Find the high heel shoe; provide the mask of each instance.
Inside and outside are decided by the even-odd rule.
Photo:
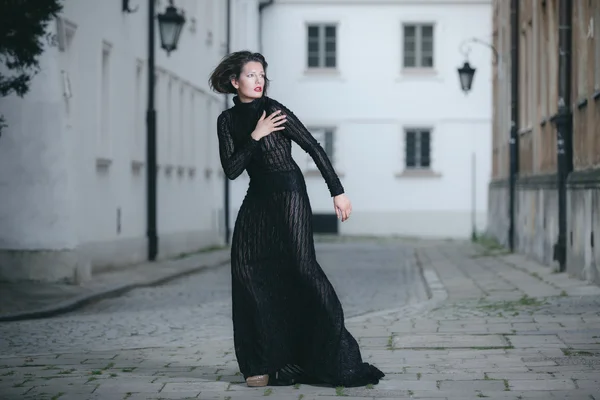
[[[255,376],[247,377],[246,382],[249,387],[262,387],[267,386],[267,385],[269,381],[269,375],[259,375]]]

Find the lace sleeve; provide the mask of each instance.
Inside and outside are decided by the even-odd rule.
[[[231,121],[229,116],[224,112],[217,118],[217,130],[219,145],[219,149],[221,164],[224,172],[227,177],[232,180],[238,177],[244,171],[251,159],[254,152],[258,147],[258,142],[249,136],[241,143],[235,145],[230,131],[231,127]]]
[[[286,128],[282,133],[298,144],[305,152],[309,154],[314,161],[325,181],[332,197],[339,195],[344,193],[344,189],[326,153],[322,147],[297,117],[291,111],[281,104],[273,100],[275,110],[280,108],[287,117]]]

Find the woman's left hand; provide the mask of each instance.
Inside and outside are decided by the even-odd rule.
[[[334,206],[337,217],[343,222],[349,218],[352,211],[352,206],[350,201],[344,193],[333,198]]]

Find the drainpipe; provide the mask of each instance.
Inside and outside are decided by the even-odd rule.
[[[269,0],[264,2],[260,2],[259,7],[259,22],[258,27],[259,33],[258,31],[259,37],[259,52],[263,53],[261,52],[263,51],[262,30],[262,13],[264,9],[274,4],[274,0]]]
[[[557,131],[557,175],[559,232],[557,242],[554,246],[553,259],[559,263],[561,273],[566,270],[567,228],[567,177],[573,169],[572,138],[573,128],[571,106],[571,83],[572,21],[572,0],[559,0],[559,55],[558,78],[558,112],[553,118]]]
[[[509,198],[509,247],[511,251],[514,251],[515,222],[516,182],[519,170],[519,124],[519,57],[519,0],[511,0],[511,116],[510,149]]]
[[[225,236],[225,243],[229,245],[230,239],[230,220],[229,216],[230,212],[230,183],[228,177],[224,176],[224,214]],[[229,54],[231,51],[231,0],[226,0],[226,54]],[[229,96],[225,94],[224,109],[229,109]]]
[[[157,258],[158,250],[157,215],[157,158],[156,135],[155,86],[155,0],[148,0],[148,72],[148,90],[146,119],[147,129],[147,147],[146,149],[147,177],[147,242],[148,260],[153,261]]]

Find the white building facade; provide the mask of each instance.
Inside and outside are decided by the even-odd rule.
[[[41,69],[25,98],[11,97],[0,99],[0,108],[8,123],[0,142],[0,280],[76,281],[89,278],[93,271],[147,260],[146,141],[146,121],[148,75],[148,0],[129,0],[132,13],[122,11],[123,0],[66,0],[60,17],[50,28],[56,39],[41,56]],[[158,258],[165,258],[223,243],[223,177],[218,156],[216,118],[225,106],[225,98],[210,91],[208,85],[209,74],[226,52],[226,2],[221,0],[175,0],[175,6],[185,11],[186,21],[176,50],[168,56],[160,47],[157,25],[155,105],[157,112],[157,225],[159,241]],[[232,0],[232,41],[241,47],[256,47],[258,39],[258,2],[254,0]],[[156,13],[162,13],[168,4],[167,0],[156,0]],[[233,12],[241,7],[250,11],[241,17]]]
[[[393,235],[450,238],[465,238],[471,235],[473,209],[477,231],[483,231],[486,225],[487,191],[491,161],[491,78],[492,52],[484,46],[473,45],[468,60],[477,69],[472,90],[467,96],[461,91],[457,71],[464,61],[460,46],[464,40],[475,37],[488,43],[492,41],[491,0],[275,0],[263,13],[262,36],[263,52],[269,63],[270,95],[290,108],[305,124],[329,154],[353,204],[352,218],[343,224],[336,221],[331,200],[322,177],[308,155],[295,145],[294,156],[305,174],[314,214],[315,231],[355,235]],[[231,212],[234,218],[248,183],[246,174],[234,184]]]

